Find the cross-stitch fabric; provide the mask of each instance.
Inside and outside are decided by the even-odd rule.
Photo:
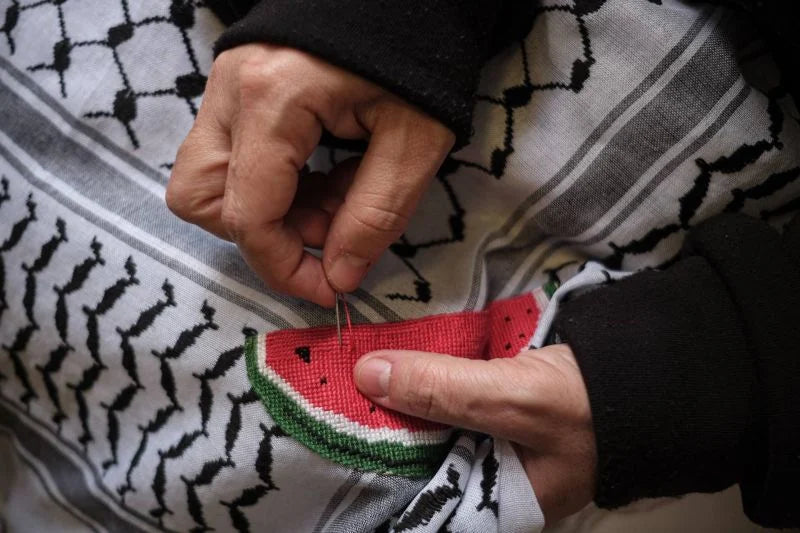
[[[242,341],[250,334],[333,324],[333,313],[269,291],[246,267],[234,247],[174,218],[164,206],[163,193],[175,152],[192,123],[212,58],[211,45],[223,28],[200,0],[0,0],[0,431],[3,528],[12,531],[206,531],[533,531],[544,525],[535,495],[508,443],[470,433],[460,434],[432,478],[389,475],[346,467],[317,455],[276,426],[248,378]],[[725,9],[671,0],[550,0],[530,3],[537,16],[531,34],[496,57],[484,69],[471,144],[448,158],[407,230],[348,301],[354,323],[386,322],[481,309],[489,302],[569,280],[589,257],[624,272],[671,263],[687,228],[721,211],[742,211],[781,224],[798,208],[800,193],[797,109],[786,95],[761,43]],[[724,498],[720,523],[748,528],[736,501]],[[321,169],[349,155],[337,150],[319,150],[312,164]]]
[[[334,326],[276,331],[248,338],[245,345],[248,373],[255,389],[276,424],[285,432],[318,453],[338,463],[360,469],[414,477],[425,477],[433,474],[450,448],[453,436],[453,428],[386,409],[373,403],[357,390],[352,371],[360,357],[372,351],[399,349],[422,351],[469,359],[488,359],[513,357],[528,347],[547,297],[541,290],[493,302],[484,311],[443,314],[399,322],[351,325],[349,319],[344,331]]]

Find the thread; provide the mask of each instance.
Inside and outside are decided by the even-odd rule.
[[[435,352],[468,359],[487,359],[513,357],[527,347],[541,312],[541,302],[530,293],[510,299],[493,302],[484,312],[465,311],[402,321],[373,324],[353,324],[345,294],[336,296],[337,323],[340,327],[324,326],[299,330],[280,330],[249,338],[246,347],[248,371],[254,389],[263,401],[278,427],[319,454],[335,462],[368,471],[375,471],[411,477],[429,475],[437,468],[451,446],[451,430],[445,426],[392,411],[376,405],[359,393],[353,379],[353,369],[359,357],[374,350],[392,349]],[[339,344],[337,328],[342,333]],[[344,315],[339,308],[340,299]]]
[[[353,328],[349,311],[349,308],[344,294],[343,293],[338,296],[341,298],[343,307],[345,313],[347,328],[347,335],[349,351],[351,356],[354,348],[352,341],[353,337]]]

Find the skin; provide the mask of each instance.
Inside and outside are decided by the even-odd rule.
[[[336,291],[348,292],[357,288],[370,266],[402,233],[424,192],[454,143],[454,134],[438,121],[376,85],[298,50],[261,44],[249,44],[226,51],[217,58],[211,70],[202,106],[191,130],[178,152],[166,193],[166,204],[177,216],[237,245],[246,262],[271,288],[332,308]],[[300,170],[318,144],[323,128],[343,139],[368,139],[368,147],[362,159],[343,162],[326,176],[318,172],[300,177]],[[323,248],[322,260],[307,252],[304,247]]]
[[[581,509],[593,499],[595,493],[597,454],[588,395],[579,368],[569,347],[563,344],[523,352],[516,357],[488,360],[471,360],[439,354],[405,351],[378,351],[367,354],[360,359],[354,369],[355,382],[360,391],[376,403],[388,408],[421,418],[478,431],[512,441],[549,525]]]
[[[378,86],[298,50],[262,44],[249,44],[224,52],[215,60],[196,122],[179,150],[166,193],[166,204],[177,216],[237,245],[246,262],[271,288],[331,308],[337,292],[354,291],[378,257],[402,234],[420,199],[454,142],[454,134],[439,122]],[[356,382],[362,392],[380,405],[419,417],[484,432],[513,442],[548,522],[553,522],[584,507],[594,496],[597,457],[588,399],[581,375],[570,348],[560,345],[523,353],[512,359],[476,361],[419,352],[377,352],[364,356],[354,369]],[[323,128],[340,138],[368,140],[368,148],[363,157],[342,162],[328,174],[300,172],[319,141]],[[322,248],[321,260],[304,248]]]

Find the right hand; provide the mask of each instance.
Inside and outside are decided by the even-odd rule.
[[[177,154],[166,196],[167,205],[176,215],[236,244],[247,263],[271,288],[330,307],[335,303],[335,291],[348,292],[357,288],[372,263],[402,234],[424,191],[454,143],[455,136],[447,127],[379,86],[298,50],[262,44],[248,44],[223,52],[214,63],[196,121]],[[299,178],[298,173],[318,143],[323,127],[339,138],[369,140],[368,148],[362,159],[343,162],[326,176],[317,172]],[[303,248],[323,248],[322,262]]]
[[[515,357],[475,360],[423,352],[384,350],[368,353],[361,357],[354,368],[354,380],[360,391],[374,403],[409,415],[457,427],[470,429],[511,441],[531,484],[548,525],[580,510],[594,498],[597,480],[597,448],[588,393],[579,367],[571,348],[565,343],[522,352]]]

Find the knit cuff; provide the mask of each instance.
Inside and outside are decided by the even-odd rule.
[[[783,239],[765,223],[742,215],[723,215],[703,224],[691,232],[686,242],[686,251],[703,256],[725,285],[738,312],[749,350],[754,358],[760,408],[760,432],[751,458],[744,465],[741,483],[745,513],[754,521],[768,527],[796,527],[800,522],[800,494],[797,489],[797,480],[800,476],[800,404],[798,392],[800,380],[800,269],[795,261],[799,239],[797,220],[788,226]]]
[[[316,1],[262,0],[224,33],[215,46],[216,54],[241,44],[260,41],[289,46],[306,51],[379,84],[442,122],[457,135],[456,147],[466,144],[471,134],[471,119],[475,93],[481,68],[488,54],[499,3],[485,0],[466,3],[449,0],[431,0],[412,9],[404,2],[364,2],[360,0]]]
[[[683,495],[690,492],[715,492],[738,481],[740,467],[749,447],[749,430],[755,410],[754,369],[741,332],[741,321],[723,283],[704,259],[695,257],[683,260],[665,272],[644,272],[564,302],[554,325],[555,332],[572,347],[589,393],[598,453],[598,485],[595,500],[600,507],[616,508],[641,498]]]

